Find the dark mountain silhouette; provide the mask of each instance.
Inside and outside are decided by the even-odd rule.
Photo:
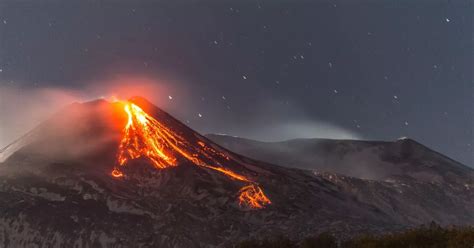
[[[281,235],[299,239],[325,231],[331,231],[342,237],[369,231],[375,233],[405,228],[434,220],[444,225],[453,224],[474,224],[472,184],[463,185],[448,181],[430,182],[403,178],[385,182],[353,178],[330,173],[315,173],[308,170],[292,169],[257,161],[229,151],[195,132],[143,98],[135,97],[126,102],[111,103],[103,100],[69,105],[17,141],[0,151],[0,246],[15,247],[227,247],[247,238]],[[131,104],[143,111],[129,115],[123,107]],[[262,204],[258,207],[245,203],[253,199]],[[127,158],[123,164],[117,158]],[[268,202],[262,200],[263,196],[268,197]]]
[[[393,142],[385,141],[343,140],[319,139],[297,139],[278,142],[264,142],[224,135],[211,134],[206,136],[226,148],[250,158],[287,167],[313,170],[343,174],[348,176],[373,180],[387,180],[405,178],[415,179],[420,182],[454,184],[462,184],[469,183],[474,178],[474,170],[439,153],[434,151],[411,139],[403,138]]]

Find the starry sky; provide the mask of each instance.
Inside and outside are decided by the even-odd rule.
[[[472,1],[393,1],[389,0],[323,1],[250,0],[234,1],[176,1],[172,4],[158,1],[45,1],[0,1],[0,118],[0,145],[6,145],[29,127],[24,123],[24,117],[40,113],[30,108],[33,100],[50,103],[53,97],[33,98],[30,92],[63,91],[89,99],[112,94],[102,86],[126,81],[129,88],[144,82],[157,88],[142,93],[152,101],[195,129],[204,133],[223,133],[268,141],[292,138],[311,137],[392,140],[405,136],[412,138],[469,166],[474,165],[473,150],[473,10]],[[33,122],[45,119],[36,115]],[[23,113],[23,118],[15,118],[18,113]]]

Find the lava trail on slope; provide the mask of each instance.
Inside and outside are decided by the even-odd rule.
[[[120,167],[127,166],[128,162],[134,159],[147,158],[156,169],[164,169],[177,166],[180,159],[184,159],[189,161],[201,168],[218,172],[226,176],[230,179],[240,181],[246,184],[240,189],[238,200],[240,206],[255,209],[259,209],[271,203],[270,199],[266,196],[263,190],[257,183],[246,176],[236,172],[222,165],[218,160],[225,161],[228,163],[232,162],[228,155],[209,146],[204,142],[199,140],[194,144],[177,132],[168,127],[157,119],[147,113],[132,101],[122,101],[123,109],[127,116],[127,122],[122,132],[122,138],[118,149],[117,158],[117,165],[110,174],[117,179],[126,176]]]

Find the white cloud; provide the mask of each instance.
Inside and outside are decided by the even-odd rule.
[[[300,138],[316,138],[339,139],[363,139],[362,136],[354,132],[330,123],[319,121],[296,121],[292,121],[287,123],[271,124],[269,126],[256,129],[252,132],[245,135],[246,137],[264,141],[277,141]]]

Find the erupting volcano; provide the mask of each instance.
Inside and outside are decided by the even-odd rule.
[[[125,101],[110,102],[103,100],[70,104],[12,144],[0,150],[0,247],[23,247],[27,246],[56,247],[231,247],[247,238],[284,235],[296,240],[329,230],[343,237],[369,230],[375,233],[387,230],[392,231],[430,221],[448,224],[472,224],[474,219],[472,212],[474,195],[471,170],[409,141],[398,141],[394,143],[335,141],[336,148],[318,146],[311,142],[298,140],[287,143],[292,149],[284,149],[278,144],[274,154],[262,149],[270,143],[259,143],[253,147],[262,155],[273,154],[271,163],[246,157],[225,148],[231,143],[225,140],[217,143],[193,130],[166,112],[138,96]],[[366,180],[335,174],[287,168],[271,164],[283,161],[290,165],[296,159],[282,160],[278,155],[287,150],[295,152],[295,157],[302,158],[299,148],[308,153],[334,153],[335,160],[324,159],[332,165],[351,152],[375,153],[373,158],[392,158],[394,170],[403,166],[400,161],[408,162],[404,170],[419,172],[407,174],[419,178],[397,177],[386,180]],[[240,139],[243,152],[252,144],[249,140]],[[431,178],[441,179],[440,183],[433,183]],[[358,164],[358,159],[351,159],[350,164]],[[425,177],[436,172],[442,176]],[[372,168],[381,168],[379,163],[374,163]],[[312,164],[320,160],[305,160]],[[377,149],[363,150],[374,145]]]
[[[156,169],[164,169],[177,166],[180,159],[185,159],[202,168],[219,172],[231,179],[243,182],[247,184],[240,189],[239,205],[255,209],[260,209],[271,202],[260,187],[253,181],[247,177],[222,166],[216,157],[221,158],[220,160],[230,162],[229,156],[222,152],[218,152],[201,141],[197,141],[196,144],[192,144],[179,134],[145,112],[138,106],[132,102],[122,102],[124,111],[127,116],[127,122],[123,130],[123,134],[118,151],[117,158],[118,167],[117,165],[111,173],[112,176],[118,178],[125,176],[120,167],[126,166],[128,161],[142,157],[148,159]]]

